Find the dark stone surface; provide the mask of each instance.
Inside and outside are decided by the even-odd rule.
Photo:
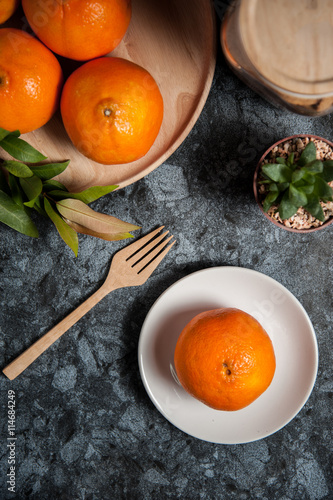
[[[307,118],[274,108],[239,81],[228,69],[219,50],[215,77],[206,105],[195,127],[179,149],[161,166],[145,178],[94,203],[93,208],[143,226],[143,234],[164,223],[178,239],[173,252],[143,287],[115,291],[103,300],[15,381],[0,376],[1,400],[1,498],[62,499],[102,500],[107,499],[247,499],[312,500],[333,498],[332,401],[333,387],[331,322],[332,318],[332,228],[307,235],[296,235],[276,228],[263,217],[255,203],[252,192],[252,177],[256,161],[270,144],[285,136],[305,132],[333,138],[333,117]],[[152,304],[167,287],[193,271],[219,265],[239,266],[263,272],[280,282],[293,293],[307,310],[316,331],[320,356],[318,377],[310,398],[298,415],[282,430],[263,440],[243,445],[216,445],[188,436],[169,423],[152,404],[141,382],[137,360],[137,349],[141,326]],[[78,259],[65,246],[50,223],[37,218],[41,238],[33,241],[2,225],[0,245],[0,329],[1,363],[2,368],[83,301],[103,282],[111,256],[127,242],[108,242],[81,235]],[[16,408],[16,495],[7,491],[6,478],[9,452],[6,447],[8,434],[7,411],[8,390],[15,390]]]

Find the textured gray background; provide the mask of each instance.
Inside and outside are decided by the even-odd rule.
[[[145,178],[94,203],[93,208],[142,226],[142,234],[163,223],[174,233],[177,243],[170,256],[143,287],[116,291],[101,302],[13,383],[1,375],[1,459],[0,498],[105,500],[110,499],[270,499],[314,500],[333,498],[332,447],[332,260],[333,228],[307,235],[296,235],[276,228],[263,217],[255,203],[252,192],[252,177],[256,162],[262,153],[272,142],[289,135],[308,132],[333,139],[332,116],[307,118],[276,109],[240,82],[228,69],[219,48],[216,71],[211,91],[201,116],[182,146],[161,166]],[[137,360],[137,349],[141,326],[152,304],[167,287],[193,271],[219,265],[239,266],[260,271],[277,280],[294,294],[306,309],[316,330],[320,359],[317,381],[308,402],[292,422],[271,437],[249,444],[229,446],[207,443],[186,435],[163,418],[150,401],[139,376]],[[127,242],[108,242],[80,235],[79,257],[75,259],[48,221],[36,218],[41,238],[32,241],[1,224],[0,255],[0,354],[2,367],[75,308],[103,282],[111,256]],[[17,470],[16,495],[6,492],[7,452],[7,392],[10,388],[16,391],[17,440],[16,444]]]

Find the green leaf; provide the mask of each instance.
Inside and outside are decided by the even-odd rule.
[[[319,160],[315,160],[307,164],[303,167],[305,171],[311,174],[323,173],[323,163]]]
[[[289,192],[287,191],[284,195],[279,206],[279,214],[282,220],[283,220],[287,219],[296,214],[298,207],[292,204],[292,203],[289,198]]]
[[[271,183],[269,186],[269,191],[272,192],[279,192],[279,189],[277,184],[275,183]]]
[[[331,187],[321,178],[320,177],[316,177],[316,179],[314,189],[314,194],[316,194],[322,200],[331,200],[333,195],[333,191]]]
[[[292,205],[297,206],[297,208],[304,206],[308,201],[306,194],[292,184],[289,187],[289,198]]]
[[[46,213],[51,220],[54,224],[61,237],[64,241],[71,249],[74,253],[77,258],[78,252],[78,236],[76,231],[70,227],[54,209],[49,201],[45,197],[44,202],[44,206]]]
[[[316,180],[316,176],[305,171],[303,178],[304,182],[306,182],[308,184],[315,184]]]
[[[275,182],[283,183],[284,182],[290,182],[292,174],[292,170],[288,167],[286,165],[273,163],[275,164],[266,164],[262,166],[262,170],[265,175]]]
[[[277,192],[272,192],[268,193],[264,200],[263,204],[263,208],[264,212],[268,212],[269,208],[273,205],[274,201],[276,200],[279,195],[279,194],[278,190]]]
[[[51,197],[55,198],[56,200],[60,200],[70,198],[79,200],[86,204],[88,204],[109,193],[113,191],[117,186],[95,186],[83,191],[78,193],[74,193],[66,191],[60,190],[49,191],[48,194]]]
[[[7,179],[7,176],[4,171],[0,165],[0,189],[9,195],[10,195],[10,191]]]
[[[333,160],[327,160],[329,161],[325,161],[323,165],[323,176],[322,174],[323,179],[327,182],[329,182],[333,181]]]
[[[28,199],[28,200],[32,200],[39,196],[41,194],[43,186],[42,182],[38,177],[34,176],[27,178],[20,178],[19,180],[22,188],[26,195]]]
[[[39,196],[37,196],[37,197],[33,199],[26,202],[24,202],[24,206],[28,207],[29,208],[34,208],[34,207],[36,203],[39,198]]]
[[[309,200],[308,204],[304,207],[309,213],[317,219],[324,222],[325,218],[324,213],[321,205],[318,196],[312,196]]]
[[[299,190],[305,194],[305,195],[312,194],[314,190],[314,185],[312,184],[310,185],[305,185],[298,188]]]
[[[0,146],[8,153],[15,158],[23,162],[36,163],[46,159],[47,158],[25,141],[11,134],[6,136],[5,138],[0,141]]]
[[[68,161],[57,163],[51,163],[37,166],[31,167],[33,174],[43,180],[48,180],[62,173],[67,167],[69,163],[69,159]]]
[[[279,183],[277,184],[279,192],[281,193],[285,191],[289,186],[289,182],[284,182],[286,183]]]
[[[28,236],[34,237],[38,237],[38,231],[35,225],[26,212],[24,208],[15,203],[12,198],[2,191],[0,191],[0,221],[17,231]]]
[[[23,207],[23,198],[21,190],[16,177],[9,173],[8,179],[8,183],[10,188],[11,193],[10,193],[12,198],[18,205]]]
[[[294,183],[302,179],[306,173],[306,172],[303,168],[295,170],[292,174],[292,182]]]
[[[57,202],[57,209],[63,217],[75,223],[99,233],[106,233],[112,234],[128,232],[139,229],[139,227],[116,218],[112,216],[94,211],[82,201],[69,198]]]
[[[46,217],[47,215],[44,208],[44,199],[42,195],[41,195],[33,200],[32,200],[34,203],[33,207],[39,214],[44,216]],[[29,203],[28,201],[27,203]]]
[[[77,199],[84,202],[84,203],[88,204],[107,194],[108,194],[113,191],[119,186],[116,185],[111,185],[107,186],[94,186],[87,189],[78,193],[68,193],[67,196],[74,199]]]
[[[275,159],[276,163],[282,164],[285,165],[286,163],[286,159],[282,157],[276,157]]]
[[[53,180],[48,180],[43,182],[43,189],[45,192],[49,192],[53,190],[61,190],[67,192],[68,192],[66,187],[61,183],[59,181]]]
[[[33,173],[29,167],[23,163],[18,161],[12,160],[5,160],[3,163],[3,167],[7,169],[10,173],[17,177],[24,178],[30,177],[34,174]]]
[[[18,131],[11,132],[2,128],[0,128],[0,141],[1,141],[6,137],[9,135],[13,135],[18,137],[20,134],[20,132]]]
[[[288,157],[287,161],[287,165],[292,168],[294,167],[294,152],[292,152]]]
[[[58,189],[56,190],[52,190],[48,191],[48,196],[53,199],[57,200],[61,200],[66,199],[70,197],[70,193],[68,191],[60,190],[62,189]]]
[[[310,141],[306,146],[302,152],[300,157],[297,163],[298,163],[299,166],[304,166],[310,162],[316,160],[316,147],[313,141]]]
[[[133,238],[133,235],[127,232],[119,233],[101,233],[97,232],[85,227],[68,220],[69,219],[65,219],[66,223],[76,231],[76,232],[92,236],[108,241],[116,241],[129,238]]]

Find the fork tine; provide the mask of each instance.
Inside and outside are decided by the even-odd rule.
[[[168,243],[173,236],[170,236],[161,246],[166,248],[159,253],[155,253],[158,255],[152,260],[151,259],[151,255],[147,256],[148,261],[148,265],[144,266],[141,267],[142,261],[140,263],[141,270],[138,271],[143,278],[147,279],[157,267],[164,258],[169,251],[176,242],[176,240],[174,240],[171,244],[165,247],[166,244]]]
[[[131,258],[135,252],[136,253],[139,250],[164,228],[164,226],[160,226],[160,227],[135,241],[129,245],[125,247],[120,251],[124,254],[128,253],[128,255],[127,259]]]
[[[133,263],[131,267],[136,269],[138,273],[151,261],[158,255],[169,242],[173,237],[173,235],[172,235],[160,243],[156,246],[151,244],[149,246],[153,249],[147,253],[146,251],[144,257],[137,260]]]
[[[169,232],[170,231],[165,231],[151,240],[141,248],[129,257],[126,259],[128,263],[132,265],[132,267],[135,265],[147,254],[156,246],[162,241]],[[130,263],[133,262],[132,264]]]

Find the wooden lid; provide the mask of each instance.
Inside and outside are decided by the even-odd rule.
[[[333,92],[333,0],[242,0],[239,13],[239,24],[242,40],[246,53],[254,66],[260,74],[270,82],[286,90],[298,93],[320,95]]]

